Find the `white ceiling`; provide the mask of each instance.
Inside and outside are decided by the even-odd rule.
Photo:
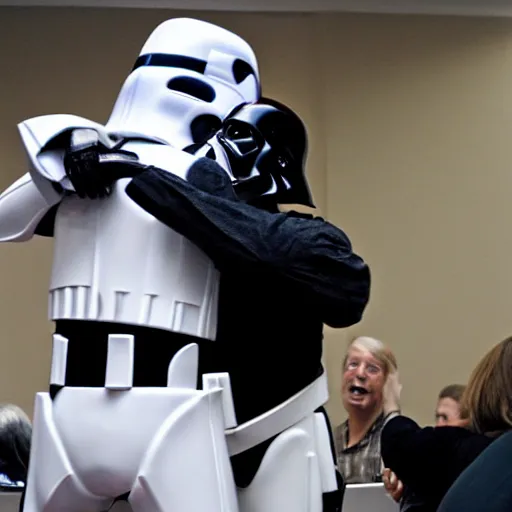
[[[250,12],[352,12],[379,13],[430,14],[480,16],[512,16],[512,0],[0,0],[0,6],[4,6],[103,7],[134,8],[153,8],[199,10],[224,10]]]

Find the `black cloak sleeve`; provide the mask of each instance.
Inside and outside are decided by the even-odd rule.
[[[366,263],[352,251],[351,242],[343,231],[321,218],[295,213],[272,213],[237,200],[231,182],[223,169],[213,160],[201,158],[188,170],[187,181],[161,169],[150,167],[135,177],[127,186],[126,192],[131,199],[153,216],[194,243],[210,257],[220,272],[263,272],[270,277],[286,281],[301,298],[308,303],[327,325],[338,328],[352,325],[359,322],[369,299],[370,287],[370,271]]]

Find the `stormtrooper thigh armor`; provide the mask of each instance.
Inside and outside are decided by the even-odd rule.
[[[125,494],[134,512],[198,511],[237,512],[237,500],[225,438],[225,411],[229,411],[229,400],[223,405],[223,383],[230,380],[224,375],[204,375],[202,391],[196,389],[197,361],[198,353],[196,344],[187,345],[174,356],[169,367],[167,388],[132,388],[133,350],[133,336],[113,335],[109,339],[105,388],[61,388],[53,402],[48,393],[39,393],[36,398],[31,458],[24,507],[24,512],[100,512],[108,509],[116,497]],[[67,342],[65,338],[54,335],[51,384],[62,385],[64,379]]]

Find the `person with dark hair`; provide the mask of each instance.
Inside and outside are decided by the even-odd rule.
[[[31,442],[32,426],[28,417],[21,408],[12,404],[2,404],[0,407],[0,487],[22,487],[26,483]]]
[[[462,410],[461,409],[461,400],[466,386],[459,384],[452,384],[443,388],[439,394],[435,414],[436,426],[457,426],[462,424],[466,421]]]

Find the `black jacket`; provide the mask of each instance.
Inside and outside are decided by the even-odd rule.
[[[429,427],[421,428],[415,421],[403,416],[399,416],[390,420],[384,428],[381,437],[381,449],[384,465],[392,470],[414,496],[414,500],[425,504],[418,510],[435,512],[443,497],[460,474],[486,447],[490,445],[493,439],[484,435],[474,433],[465,428],[459,427]]]

